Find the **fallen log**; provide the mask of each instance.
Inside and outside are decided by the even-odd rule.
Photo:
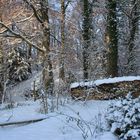
[[[19,121],[15,122],[12,122],[0,123],[0,127],[8,126],[12,125],[16,125],[27,124],[38,122],[44,120],[48,118],[38,118],[40,119],[36,119],[28,120],[21,121],[17,122]]]
[[[98,83],[98,80],[93,83],[94,82],[89,82],[75,83],[71,85],[71,95],[72,99],[77,100],[107,100],[112,99],[125,98],[128,93],[131,93],[132,97],[135,98],[140,97],[140,79],[138,80],[132,79],[131,81],[131,77],[125,77],[127,78],[123,81],[117,81],[117,78],[104,79],[106,83],[102,82]],[[118,79],[121,79],[121,77],[119,78],[118,76]],[[124,79],[122,76],[122,80]],[[138,77],[133,77],[136,78]],[[138,78],[140,78],[139,76]],[[128,78],[128,82],[127,80]]]

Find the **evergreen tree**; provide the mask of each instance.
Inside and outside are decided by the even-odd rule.
[[[7,66],[8,72],[8,77],[10,81],[14,82],[26,80],[28,79],[31,73],[31,65],[27,62],[26,58],[27,52],[22,49],[23,48],[19,48],[17,49],[13,49],[8,55],[8,68]]]
[[[111,103],[108,108],[108,110],[106,114],[106,118],[111,130],[111,132],[118,136],[120,140],[136,140],[140,135],[140,108],[140,98],[133,98],[129,92],[125,99],[120,99],[116,101]]]

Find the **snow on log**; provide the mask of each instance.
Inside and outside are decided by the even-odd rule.
[[[72,83],[70,87],[71,89],[71,95],[73,99],[88,99],[86,100],[95,99],[115,99],[120,97],[124,97],[128,94],[127,93],[131,92],[134,97],[136,97],[140,96],[140,76],[129,76],[125,77],[118,77],[105,79],[93,81],[84,82],[80,82]]]
[[[131,81],[140,80],[140,76],[126,76],[122,77],[117,77],[105,79],[102,79],[94,81],[83,82],[82,80],[82,82],[78,82],[72,83],[70,87],[71,89],[74,88],[86,86],[91,87],[96,85],[97,86],[103,84],[112,83],[116,83],[126,81]]]

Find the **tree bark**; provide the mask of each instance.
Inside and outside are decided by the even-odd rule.
[[[129,20],[130,26],[129,24],[130,30],[130,37],[128,43],[128,52],[129,50],[128,55],[128,75],[133,74],[136,72],[135,55],[133,53],[135,45],[135,40],[136,34],[138,30],[139,22],[138,24],[139,20],[139,13],[138,11],[140,7],[138,6],[140,1],[136,0],[133,0],[131,4],[132,4],[132,9],[131,14],[129,19],[130,21]]]
[[[83,35],[82,33],[83,39],[83,76],[85,80],[89,78],[89,70],[90,66],[89,61],[89,54],[90,38],[90,33],[91,25],[90,14],[90,10],[89,1],[87,0],[83,0],[82,5],[83,3],[83,25],[82,23],[83,29]]]
[[[0,38],[0,104],[2,102],[2,98],[4,89],[4,84],[3,81],[4,83],[3,79],[4,81],[3,76],[4,78],[3,71],[3,49],[2,42],[2,38]],[[3,7],[1,0],[0,2],[0,21],[2,21],[2,17]],[[1,29],[1,25],[0,27]]]
[[[59,78],[61,78],[63,81],[65,77],[64,59],[65,59],[64,55],[65,41],[65,0],[61,0],[61,52],[60,56],[61,54],[60,59],[60,65]]]
[[[4,78],[3,69],[3,60],[2,47],[2,41],[0,41],[0,103],[2,103],[2,99],[4,88],[4,82],[3,84],[4,81],[3,76]]]
[[[116,7],[117,3],[116,0],[108,0],[107,3],[108,14],[107,19],[107,29],[108,49],[109,49],[108,56],[108,64],[107,73],[109,77],[116,77],[118,74],[118,64],[117,66],[118,60],[118,37],[117,24],[116,11]]]
[[[50,34],[49,19],[49,12],[48,14],[49,5],[48,0],[41,0],[40,2],[41,6],[41,10],[42,20],[43,21],[42,24],[44,37],[43,40],[43,45],[45,48],[45,55],[44,57],[45,61],[44,65],[45,63],[44,75],[44,79],[46,91],[51,94],[53,93],[53,85],[54,87],[53,76],[52,65],[50,53],[51,49],[50,51]]]

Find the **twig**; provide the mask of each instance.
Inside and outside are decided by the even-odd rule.
[[[19,38],[23,40],[28,44],[38,50],[42,52],[44,52],[46,51],[40,48],[34,44],[24,36],[19,33],[16,32],[11,29],[6,25],[2,22],[0,20],[0,24],[5,28],[11,33],[15,36],[12,37],[16,36],[14,37]]]

